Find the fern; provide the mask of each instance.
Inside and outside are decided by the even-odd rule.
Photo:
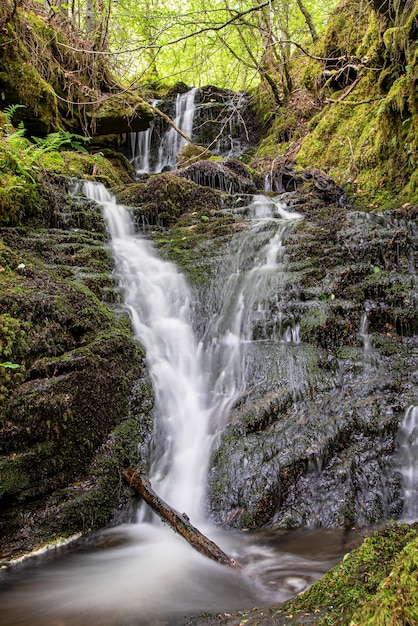
[[[14,115],[18,109],[22,108],[26,108],[25,105],[19,104],[14,104],[7,106],[3,111],[3,113],[6,117],[9,123],[13,123],[12,122]],[[22,125],[23,128],[23,123],[21,122],[20,121],[19,127]]]
[[[45,138],[40,138],[34,137],[32,138],[39,147],[42,153],[58,150],[64,146],[68,147],[72,149],[87,152],[87,151],[81,143],[90,141],[90,138],[64,131],[60,131],[48,134]]]

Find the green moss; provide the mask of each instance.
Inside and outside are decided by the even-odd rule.
[[[376,594],[354,613],[350,622],[350,626],[374,626],[378,625],[393,626],[412,626],[418,623],[418,581],[417,577],[418,567],[418,538],[415,538],[406,545],[392,565],[392,570],[379,586]]]
[[[118,197],[121,202],[134,207],[139,207],[135,212],[135,217],[140,226],[144,224],[163,226],[171,226],[175,224],[182,214],[196,211],[201,212],[203,206],[208,213],[220,208],[221,202],[221,193],[216,190],[201,186],[193,182],[170,173],[164,173],[151,176],[145,183],[126,186],[118,193]]]
[[[345,55],[350,56],[354,56],[363,38],[362,30],[359,25],[367,25],[369,16],[371,11],[369,2],[365,0],[343,0],[331,14],[328,19],[326,29],[319,43],[317,49],[320,56],[332,59]]]
[[[32,113],[43,127],[45,133],[58,131],[60,126],[59,121],[57,99],[54,91],[52,87],[46,80],[42,78],[29,59],[25,62],[21,59],[10,62],[7,71],[0,71],[0,85],[5,89],[11,91],[14,95],[14,101],[20,103],[25,103],[30,109]]]
[[[318,308],[310,308],[302,317],[300,321],[300,328],[302,337],[307,340],[311,337],[312,333],[325,326],[327,318],[327,314],[325,308],[319,308],[319,305]]]
[[[116,167],[112,164],[110,160],[100,153],[90,155],[74,151],[63,151],[61,152],[52,152],[44,154],[40,159],[40,165],[47,170],[55,174],[59,174],[84,179],[95,180],[104,184],[110,188],[123,185],[132,180],[126,171],[120,166],[120,161]]]
[[[403,15],[403,25],[385,30],[382,43],[381,32],[382,25],[378,20],[375,12],[367,8],[367,3],[360,4],[360,11],[364,12],[366,29],[353,28],[353,3],[349,2],[340,6],[335,17],[331,18],[323,43],[323,54],[330,57],[331,53],[352,54],[365,61],[366,67],[360,69],[358,85],[347,97],[344,91],[332,93],[332,100],[338,102],[327,106],[311,121],[310,128],[311,132],[304,140],[296,162],[305,168],[314,163],[332,175],[338,182],[350,184],[357,202],[365,208],[372,206],[384,209],[389,207],[395,198],[400,203],[418,201],[416,181],[416,169],[418,149],[417,130],[418,124],[416,92],[417,69],[416,22],[417,7]],[[381,66],[384,62],[384,68],[379,72],[367,68]],[[355,14],[358,21],[358,9]],[[352,30],[348,35],[347,28]]]
[[[186,167],[191,164],[199,161],[203,159],[208,159],[213,156],[210,151],[200,146],[193,144],[189,143],[184,146],[179,152],[176,157],[178,166],[179,168]]]
[[[22,471],[24,467],[24,457],[28,455],[14,455],[13,457],[0,461],[0,500],[4,494],[17,494],[21,491],[29,487],[30,481],[27,475]]]
[[[289,618],[297,613],[310,614],[315,615],[315,625],[322,626],[350,625],[355,626],[381,625],[392,626],[403,624],[412,626],[416,622],[417,558],[417,530],[405,525],[388,527],[366,539],[360,547],[346,555],[345,559],[301,596],[292,601],[275,613],[276,617],[283,614]],[[407,621],[396,621],[404,617]]]

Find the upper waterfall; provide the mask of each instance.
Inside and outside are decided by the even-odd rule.
[[[203,88],[193,88],[185,92],[176,94],[174,103],[171,96],[163,100],[152,100],[151,104],[173,119],[174,125],[195,143],[208,149],[209,153],[224,157],[234,157],[242,153],[251,144],[249,135],[254,115],[249,106],[249,98],[247,94],[225,90],[217,90],[211,86]],[[181,148],[187,143],[186,139],[163,119],[157,115],[148,130],[129,134],[130,161],[138,174],[148,173],[153,174],[177,168],[176,156]]]
[[[168,127],[162,136],[155,139],[158,145],[157,154],[153,155],[151,149],[154,138],[154,128],[152,124],[148,130],[131,134],[130,148],[131,150],[131,160],[135,170],[139,173],[159,173],[166,169],[172,169],[176,167],[176,156],[182,146],[188,141],[171,126]],[[198,88],[194,88],[184,93],[180,93],[176,95],[174,122],[175,126],[181,130],[185,135],[191,138],[193,130],[193,122],[195,110],[195,96]],[[159,102],[155,100],[151,103],[155,106]]]

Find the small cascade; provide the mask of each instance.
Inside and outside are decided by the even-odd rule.
[[[151,154],[153,135],[153,127],[152,123],[147,130],[140,132],[130,133],[129,136],[131,158],[131,162],[135,170],[138,174],[147,173],[151,173],[152,169],[151,162]],[[152,107],[158,105],[158,100],[153,100],[151,103]]]
[[[402,515],[403,520],[410,522],[418,520],[418,405],[411,405],[407,409],[403,420],[400,425],[398,434],[399,448],[398,456],[401,468],[404,496],[404,501]]]
[[[185,138],[181,135],[171,126],[166,130],[162,137],[155,155],[153,150],[154,136],[154,128],[152,124],[148,130],[131,134],[130,142],[131,156],[131,162],[133,166],[138,173],[158,173],[170,169],[176,168],[176,156],[179,151],[187,142]],[[194,88],[189,91],[181,94],[177,94],[175,109],[174,123],[186,136],[191,137],[193,130],[193,122],[195,111],[195,96],[198,88]],[[151,103],[155,106],[159,101],[154,101]]]
[[[186,139],[179,134],[171,125],[168,130],[164,135],[160,144],[158,152],[158,161],[156,171],[160,172],[166,169],[172,169],[176,168],[176,156],[181,148],[187,143]],[[198,88],[195,88],[183,94],[177,94],[174,123],[185,135],[191,138],[193,127],[193,121],[195,110],[195,96]]]
[[[370,302],[366,302],[364,310],[361,316],[359,328],[359,334],[362,344],[361,364],[365,372],[376,371],[379,367],[379,354],[373,347],[370,334],[368,332],[368,313],[372,306]]]
[[[211,354],[212,374],[215,378],[211,384],[215,395],[226,400],[217,410],[218,415],[226,414],[232,401],[244,390],[246,380],[246,371],[245,358],[246,346],[253,341],[262,341],[271,338],[283,343],[300,341],[298,325],[293,323],[284,325],[282,307],[278,298],[285,281],[286,270],[284,260],[284,236],[294,223],[302,218],[300,214],[288,211],[279,198],[268,198],[264,196],[256,196],[247,208],[249,227],[235,242],[236,248],[231,251],[232,267],[228,269],[228,275],[218,303],[219,313],[213,317],[203,340]],[[267,317],[270,321],[268,328],[266,324]],[[270,326],[272,316],[275,324]]]

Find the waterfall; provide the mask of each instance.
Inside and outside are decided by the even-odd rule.
[[[147,130],[139,132],[130,133],[129,137],[131,157],[131,162],[135,170],[138,174],[143,173],[151,173],[151,150],[153,135],[153,127],[152,123]],[[158,100],[154,100],[150,102],[152,106],[156,106],[158,104]]]
[[[128,208],[116,203],[115,199],[101,184],[86,182],[83,188],[84,194],[100,203],[111,239],[117,274],[131,318],[135,335],[144,346],[155,393],[156,426],[151,452],[150,480],[158,493],[177,509],[186,512],[193,519],[199,519],[203,509],[207,471],[213,435],[224,420],[233,401],[245,388],[245,344],[252,341],[254,317],[260,322],[282,275],[283,237],[290,224],[302,216],[289,212],[278,200],[256,196],[248,208],[249,228],[239,240],[232,272],[223,290],[218,313],[214,312],[203,339],[199,344],[193,331],[193,300],[185,279],[172,263],[161,260],[150,242],[137,233]],[[299,339],[297,327],[280,332],[280,340],[285,342]]]
[[[403,506],[402,519],[410,522],[418,520],[418,406],[411,405],[407,409],[403,420],[400,425],[398,437],[399,443],[399,449],[398,456],[401,468],[402,479],[404,494],[404,502]]]
[[[177,167],[176,156],[179,151],[187,142],[171,125],[168,130],[164,135],[158,150],[158,158],[157,171],[160,172],[167,168],[173,169]],[[191,137],[192,133],[195,107],[194,101],[197,88],[191,90],[183,94],[177,94],[174,124],[183,131],[186,136]]]
[[[202,372],[201,358],[192,329],[192,312],[193,304],[190,291],[182,274],[171,263],[161,260],[150,242],[137,233],[127,208],[116,203],[115,198],[101,185],[87,182],[83,188],[83,193],[101,204],[108,230],[112,238],[112,246],[119,283],[124,293],[125,303],[130,313],[135,335],[145,348],[148,365],[154,388],[158,428],[154,439],[151,460],[150,480],[159,494],[178,510],[185,511],[194,520],[201,512],[210,439],[208,435],[208,421],[210,414],[207,405],[207,390]]]
[[[246,369],[245,358],[246,346],[254,340],[264,340],[271,338],[283,343],[292,342],[299,343],[299,328],[297,324],[283,326],[283,311],[279,300],[285,280],[284,248],[283,243],[286,232],[303,216],[295,212],[288,211],[279,198],[268,198],[257,194],[246,210],[249,226],[235,241],[231,251],[231,267],[229,267],[224,286],[220,292],[219,313],[213,317],[209,325],[204,339],[210,346],[212,369],[212,384],[214,392],[218,397],[225,397],[225,402],[216,410],[220,417],[228,411],[231,402],[244,390],[246,382]],[[274,325],[271,329],[266,326],[268,318],[274,320]]]
[[[274,338],[286,348],[299,341],[298,325],[285,318],[280,294],[285,283],[287,267],[284,239],[289,229],[301,216],[286,209],[279,199],[256,197],[244,210],[248,226],[231,245],[231,263],[213,286],[214,306],[207,308],[206,330],[199,342],[193,330],[195,302],[184,278],[174,265],[161,259],[151,243],[139,234],[127,207],[120,206],[101,184],[88,182],[83,185],[83,193],[100,204],[110,234],[116,274],[136,337],[145,347],[149,371],[154,385],[156,430],[150,447],[151,461],[149,477],[156,491],[173,507],[201,523],[208,463],[216,428],[222,428],[217,419],[221,412],[227,418],[227,409],[245,387],[246,347]],[[232,533],[206,525],[205,532],[245,566],[239,571],[222,567],[193,550],[179,537],[160,524],[148,523],[142,518],[141,523],[120,525],[100,532],[96,549],[82,551],[62,560],[52,568],[36,568],[31,585],[2,596],[0,604],[10,615],[17,615],[17,620],[6,623],[39,626],[55,623],[118,625],[132,623],[148,626],[157,623],[184,624],[186,616],[214,610],[232,613],[255,606],[266,606],[287,600],[317,580],[335,561],[335,556],[325,556],[330,543],[328,534],[324,545],[315,540],[318,549],[288,551],[276,534]],[[267,327],[266,312],[273,302],[276,328]]]
[[[131,161],[135,169],[139,173],[158,173],[168,169],[174,169],[177,167],[176,156],[179,151],[187,142],[185,138],[181,135],[171,126],[167,129],[162,138],[158,148],[158,153],[155,163],[151,156],[151,147],[153,135],[153,127],[152,124],[148,130],[131,134]],[[193,129],[193,121],[195,110],[195,96],[198,88],[194,88],[189,91],[181,94],[177,94],[175,109],[174,123],[186,136],[191,137]],[[158,101],[153,101],[154,106]]]

